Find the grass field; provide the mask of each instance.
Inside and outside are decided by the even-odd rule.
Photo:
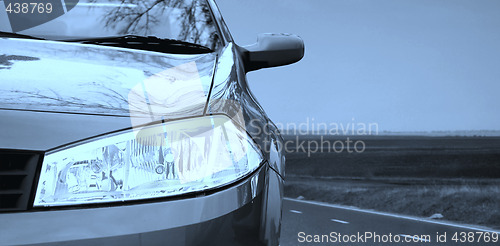
[[[287,156],[285,195],[289,197],[303,196],[307,199],[354,206],[362,208],[427,217],[437,214],[442,214],[444,219],[464,223],[500,228],[500,137],[429,137],[407,136],[372,136],[362,137],[349,137],[355,141],[364,141],[366,148],[362,153],[350,153],[346,151],[336,153],[325,148],[315,153],[307,153],[308,149],[293,149],[294,144],[290,143]],[[319,141],[318,136],[299,136],[299,141]],[[330,136],[327,141],[345,140],[348,136]],[[285,136],[285,141],[297,142],[296,136]]]

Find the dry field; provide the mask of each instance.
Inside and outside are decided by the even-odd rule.
[[[290,197],[302,196],[309,200],[315,200],[389,212],[427,217],[437,214],[444,215],[443,219],[456,222],[500,228],[500,137],[426,137],[404,136],[375,136],[361,137],[357,136],[350,139],[365,141],[366,149],[363,153],[349,153],[345,151],[341,153],[322,151],[308,155],[302,151],[290,151],[287,155],[287,181],[285,185],[285,196]],[[300,136],[299,141],[314,141],[319,136]],[[332,136],[330,141],[345,140],[347,136]],[[296,136],[286,136],[285,140],[296,141]]]

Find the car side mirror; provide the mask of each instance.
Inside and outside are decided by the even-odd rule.
[[[255,44],[248,46],[239,47],[241,54],[242,52],[246,72],[257,70],[263,68],[281,66],[291,64],[299,61],[303,58],[305,49],[303,40],[298,36],[290,34],[269,34],[259,34]]]

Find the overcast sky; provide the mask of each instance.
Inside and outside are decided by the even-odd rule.
[[[493,0],[280,0],[217,0],[218,4],[237,43],[243,45],[254,43],[259,32],[285,32],[297,34],[304,39],[306,46],[306,56],[300,63],[285,67],[261,70],[247,74],[252,90],[273,121],[282,123],[293,122],[305,122],[307,118],[314,118],[315,122],[340,123],[356,122],[361,123],[378,123],[380,130],[399,131],[468,130],[500,130],[500,1]]]

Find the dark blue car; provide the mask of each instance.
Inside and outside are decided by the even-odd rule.
[[[241,47],[235,44],[213,0],[46,0],[0,0],[0,245],[279,245],[285,159],[281,146],[283,138],[250,92],[246,79],[246,72],[263,68],[290,64],[300,60],[304,53],[303,41],[296,36],[284,34],[262,34],[255,45]]]

